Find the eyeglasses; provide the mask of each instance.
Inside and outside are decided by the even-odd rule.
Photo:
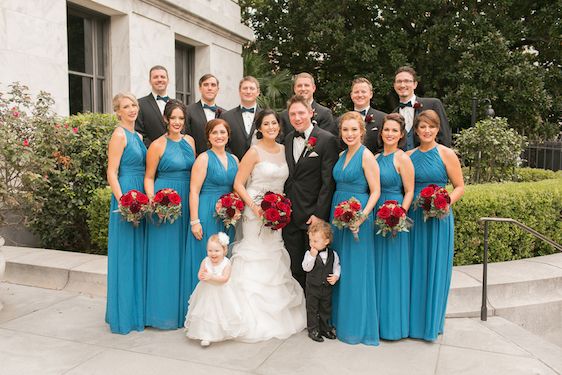
[[[409,79],[407,80],[395,80],[395,83],[398,84],[409,84],[414,82],[414,80]]]

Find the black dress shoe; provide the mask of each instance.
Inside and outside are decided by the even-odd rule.
[[[332,340],[337,338],[336,333],[336,331],[334,327],[330,327],[327,331],[324,331],[320,333],[320,335],[328,339]]]
[[[317,342],[323,342],[324,340],[320,334],[318,330],[314,329],[316,330],[313,330],[308,333],[308,337]]]

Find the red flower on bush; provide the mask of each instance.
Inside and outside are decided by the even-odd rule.
[[[23,146],[28,147],[29,145],[30,144],[28,139],[24,139],[23,144]]]

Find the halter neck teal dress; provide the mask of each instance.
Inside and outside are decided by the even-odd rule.
[[[144,220],[136,227],[122,219],[120,214],[114,211],[118,209],[118,202],[112,194],[110,210],[108,234],[107,302],[105,319],[113,333],[126,334],[133,330],[144,331],[144,290],[145,274],[144,270],[145,230],[145,224]],[[123,194],[133,189],[144,192],[144,183],[146,148],[137,133],[124,129],[127,143],[121,157],[118,174],[119,183]]]
[[[443,219],[431,218],[424,222],[422,208],[414,209],[409,213],[414,221],[410,236],[411,288],[409,337],[434,341],[443,330],[448,295],[451,279],[454,249],[454,221],[452,212]],[[415,187],[414,200],[418,197],[421,190],[429,184],[435,184],[444,187],[449,179],[437,146],[428,151],[423,152],[418,149],[413,152],[411,157],[415,170]]]
[[[355,240],[351,231],[347,228],[341,230],[333,226],[334,235],[333,248],[338,253],[341,267],[341,277],[335,285],[333,296],[333,324],[336,328],[338,339],[349,344],[356,344],[379,345],[379,325],[377,313],[376,298],[375,251],[372,212],[361,226],[359,232],[359,241]],[[336,182],[336,189],[332,201],[331,220],[333,220],[334,210],[337,204],[352,197],[358,199],[364,209],[369,197],[369,187],[363,171],[362,164],[363,154],[365,147],[361,146],[344,169],[347,149],[340,157],[333,170],[333,176]]]
[[[158,224],[158,218],[154,214],[153,223],[147,222],[147,270],[146,293],[146,325],[162,329],[175,329],[183,327],[184,318],[183,301],[186,297],[184,293],[182,276],[183,272],[182,268],[186,250],[187,235],[189,230],[189,189],[191,169],[195,159],[194,151],[184,138],[176,142],[166,137],[166,148],[159,162],[154,187],[155,194],[160,190],[166,188],[174,189],[181,196],[182,214],[173,224],[167,223]]]
[[[234,239],[234,228],[232,225],[227,231],[221,219],[216,216],[215,207],[218,198],[222,195],[233,191],[233,184],[235,176],[238,170],[238,166],[233,155],[227,152],[228,165],[226,169],[216,154],[211,150],[207,150],[208,162],[206,176],[200,191],[198,211],[199,217],[203,230],[203,237],[200,241],[196,239],[189,227],[185,261],[184,262],[185,277],[183,286],[185,290],[183,294],[185,296],[183,309],[184,315],[187,313],[188,301],[198,282],[198,272],[202,261],[207,255],[206,247],[208,238],[212,235],[221,231],[227,233],[230,238],[231,243]]]
[[[380,328],[380,338],[387,340],[397,340],[408,337],[409,329],[410,270],[409,263],[409,232],[400,232],[395,238],[388,234],[384,237],[380,234],[375,236],[375,242],[376,256],[375,260],[377,280],[377,303]],[[403,191],[402,178],[396,170],[394,163],[395,152],[387,155],[380,153],[377,159],[379,164],[381,187],[381,194],[376,206],[376,211],[388,200],[395,200],[402,205],[403,197]],[[375,234],[378,230],[378,226],[375,226]]]

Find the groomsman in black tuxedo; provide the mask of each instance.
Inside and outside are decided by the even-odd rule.
[[[407,136],[405,150],[413,149],[419,145],[419,140],[413,128],[413,122],[415,117],[421,112],[431,109],[438,113],[440,120],[440,130],[437,137],[437,142],[451,148],[452,140],[451,131],[443,104],[438,98],[426,98],[418,97],[413,93],[418,84],[416,72],[411,66],[402,66],[395,72],[394,88],[400,99],[400,105],[392,111],[400,114],[405,118]]]
[[[294,76],[293,88],[294,94],[303,97],[311,107],[313,111],[313,120],[317,126],[338,136],[338,128],[330,109],[319,104],[314,100],[313,95],[316,90],[315,81],[311,74],[304,72]],[[280,114],[284,136],[285,135],[292,131],[292,128],[287,109]]]
[[[375,109],[370,106],[370,102],[373,96],[373,90],[372,83],[367,79],[363,77],[353,79],[350,96],[354,105],[354,110],[360,113],[365,121],[366,129],[366,133],[363,142],[366,147],[374,154],[381,152],[383,147],[379,140],[379,132],[382,130],[383,120],[386,113]]]
[[[163,110],[169,98],[167,94],[168,78],[168,73],[165,67],[157,65],[151,68],[149,72],[149,80],[152,90],[147,96],[143,97],[138,100],[139,106],[138,116],[135,123],[135,129],[143,136],[143,140],[147,148],[153,140],[157,139],[166,132],[166,126],[163,119]]]
[[[254,119],[260,109],[257,103],[257,98],[260,93],[260,88],[258,80],[254,77],[250,76],[246,76],[240,81],[239,85],[240,105],[232,109],[221,114],[221,118],[229,123],[231,131],[228,147],[230,151],[240,160],[252,144],[254,137],[255,128],[254,123]]]
[[[202,76],[199,80],[199,89],[201,96],[201,100],[195,103],[188,105],[186,109],[187,113],[186,120],[186,133],[193,137],[196,145],[196,154],[198,155],[206,151],[208,148],[205,132],[205,127],[208,121],[219,118],[224,109],[216,105],[215,101],[219,90],[219,80],[213,75],[209,73]]]
[[[310,247],[307,232],[308,226],[320,220],[329,221],[332,197],[335,187],[335,183],[332,176],[332,170],[338,159],[338,143],[336,137],[329,132],[312,123],[313,111],[308,100],[300,96],[293,96],[288,102],[288,116],[294,130],[288,133],[285,138],[285,154],[289,169],[289,175],[284,188],[285,193],[292,202],[292,215],[290,223],[283,230],[283,239],[291,260],[291,269],[293,276],[304,289],[305,285],[306,274],[302,267],[302,260],[306,251]]]

